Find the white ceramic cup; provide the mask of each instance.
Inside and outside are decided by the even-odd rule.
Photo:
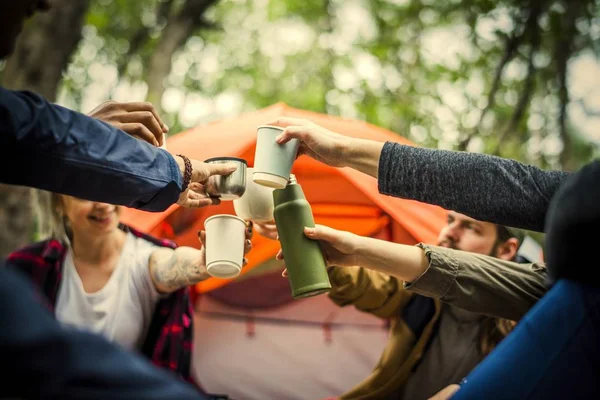
[[[223,214],[219,214],[210,217],[205,220],[204,225],[206,233],[206,261],[207,271],[211,276],[219,278],[232,278],[238,276],[242,268],[244,255],[246,222],[243,219],[233,215]]]
[[[301,142],[297,139],[292,139],[288,142],[281,145],[276,142],[275,138],[285,130],[281,127],[264,125],[257,128],[257,138],[254,165],[253,181],[258,184],[268,187],[279,189],[285,188],[290,177],[291,170],[297,155],[298,149]]]
[[[244,219],[259,222],[270,222],[274,218],[273,213],[274,209],[273,194],[274,189],[255,183],[252,179],[254,168],[247,168],[246,189],[242,197],[233,201],[233,204],[236,215]]]

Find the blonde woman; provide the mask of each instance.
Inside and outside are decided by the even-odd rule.
[[[46,225],[50,238],[33,244],[9,255],[11,263],[31,277],[45,296],[57,319],[65,324],[99,333],[128,349],[141,352],[155,364],[172,371],[181,378],[191,381],[190,368],[192,350],[193,314],[189,286],[208,278],[205,263],[204,232],[198,232],[202,248],[178,247],[172,242],[151,237],[120,223],[119,218],[121,207],[110,204],[90,201],[65,195],[50,194],[49,200],[42,202],[43,215],[50,216]],[[119,103],[109,102],[95,109],[90,115],[109,123],[140,139],[158,145],[164,145],[163,136],[166,128],[149,103]],[[190,183],[190,189],[195,192],[188,197],[195,201],[216,202],[203,198],[201,183]],[[252,228],[250,224],[247,231],[246,253],[251,247]]]
[[[28,274],[44,293],[57,319],[65,324],[97,332],[129,349],[140,351],[158,365],[173,371],[182,378],[190,381],[190,367],[192,347],[193,316],[188,287],[209,277],[206,270],[204,248],[177,247],[172,242],[151,237],[120,223],[119,218],[121,207],[109,204],[89,201],[65,195],[52,194],[51,206],[54,223],[52,238],[29,246],[10,255],[12,263]],[[250,224],[247,230],[246,253],[251,247],[252,228]],[[204,243],[204,232],[199,232],[200,240]]]

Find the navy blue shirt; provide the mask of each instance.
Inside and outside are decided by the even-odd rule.
[[[149,211],[163,211],[178,200],[182,185],[182,177],[178,165],[168,152],[141,141],[106,123],[48,102],[43,97],[28,91],[11,91],[0,87],[0,182],[37,188],[95,201],[117,204]]]

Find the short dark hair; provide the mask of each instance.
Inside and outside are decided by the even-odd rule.
[[[525,235],[523,231],[519,229],[505,226],[503,225],[496,225],[497,231],[497,241],[504,242],[514,237],[519,241],[519,246],[521,245],[524,239]]]

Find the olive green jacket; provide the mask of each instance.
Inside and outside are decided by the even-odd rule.
[[[428,270],[415,281],[408,284],[388,275],[358,267],[332,268],[329,273],[332,286],[329,296],[339,306],[354,305],[357,309],[391,320],[389,340],[375,369],[364,381],[342,395],[340,399],[386,399],[391,393],[397,393],[410,376],[413,369],[422,357],[425,348],[431,338],[440,315],[442,302],[473,312],[495,317],[518,321],[547,291],[546,281],[547,277],[545,265],[539,264],[520,264],[488,256],[434,246],[418,244],[426,253],[430,262]],[[402,317],[402,311],[416,294],[435,299],[433,313],[417,337]]]

